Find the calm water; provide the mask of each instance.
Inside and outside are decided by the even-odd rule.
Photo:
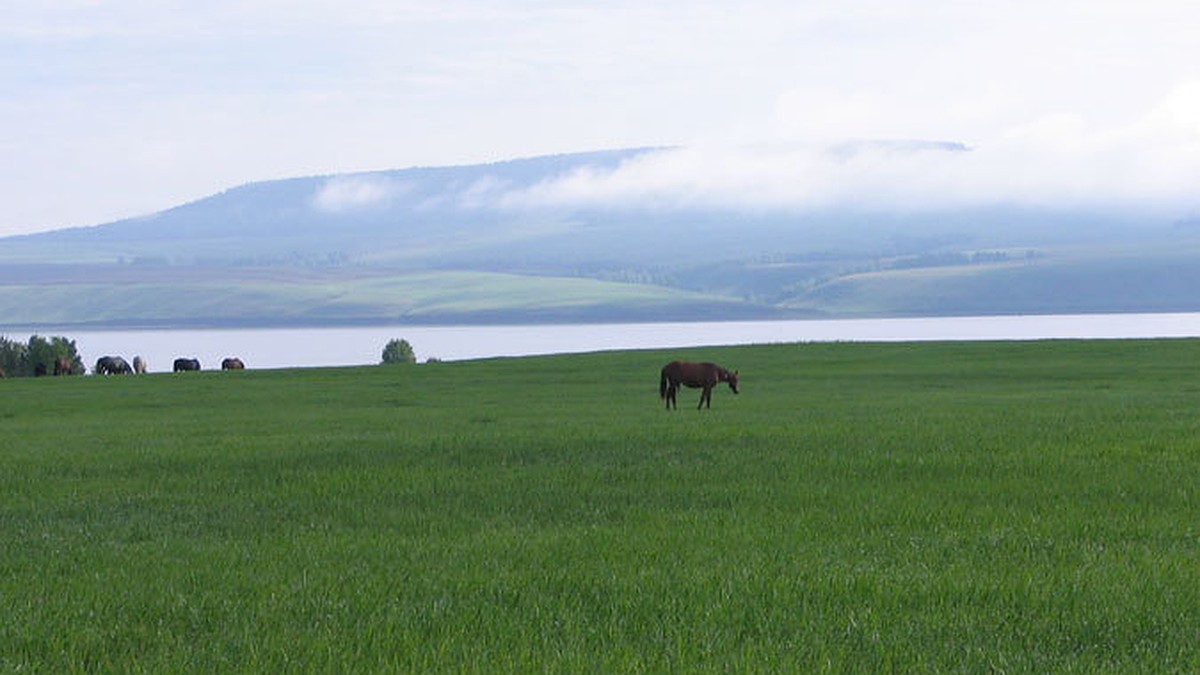
[[[509,326],[408,326],[300,329],[79,331],[41,329],[41,335],[63,335],[74,340],[88,369],[101,355],[144,356],[153,372],[169,370],[175,357],[198,357],[205,369],[216,368],[225,356],[238,356],[251,368],[274,368],[378,364],[385,344],[394,337],[408,340],[420,361],[432,358],[451,360],[610,350],[747,344],[846,341],[1014,340],[1076,338],[1200,337],[1200,313],[1162,314],[1059,315],[890,319]],[[31,331],[2,331],[13,339],[26,340]]]

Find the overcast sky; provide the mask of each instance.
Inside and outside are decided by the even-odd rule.
[[[1143,200],[1193,215],[1200,197],[1200,3],[1153,1],[880,2],[567,0],[397,2],[390,0],[2,0],[0,30],[0,235],[92,224],[153,212],[243,183],[304,175],[481,162],[544,154],[649,145],[687,147],[609,175],[576,177],[533,196],[542,199],[593,199],[655,191],[694,196],[734,195],[799,206],[866,191],[904,204],[938,199]],[[868,158],[833,164],[813,159],[812,147],[842,139],[924,139],[962,142],[973,149],[966,160]]]

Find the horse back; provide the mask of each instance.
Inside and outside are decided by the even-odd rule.
[[[673,361],[664,367],[663,372],[670,380],[692,387],[714,384],[720,380],[721,368],[713,363],[703,362],[695,362]]]

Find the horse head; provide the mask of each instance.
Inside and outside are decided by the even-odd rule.
[[[730,388],[735,394],[739,393],[738,386],[738,371],[726,371],[727,381]]]

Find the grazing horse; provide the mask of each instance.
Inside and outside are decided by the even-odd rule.
[[[133,360],[133,368],[135,374],[145,374],[147,371],[147,365],[144,359],[140,355],[136,355]]]
[[[221,364],[222,370],[242,370],[246,368],[244,364],[238,357],[230,357],[224,359]]]
[[[201,371],[201,366],[199,360],[197,359],[176,358],[173,364],[173,372],[192,371]]]
[[[94,372],[99,375],[120,374],[131,374],[132,370],[127,362],[121,356],[104,356],[97,360]]]
[[[721,382],[726,382],[734,394],[738,394],[738,372],[728,370],[712,363],[700,363],[673,361],[662,368],[660,382],[660,398],[665,399],[668,411],[673,405],[677,408],[676,394],[680,384],[692,388],[703,388],[697,409],[704,407],[711,407],[711,393],[714,386]]]
[[[54,371],[54,376],[71,375],[73,372],[73,367],[70,359],[60,358],[55,360]]]

